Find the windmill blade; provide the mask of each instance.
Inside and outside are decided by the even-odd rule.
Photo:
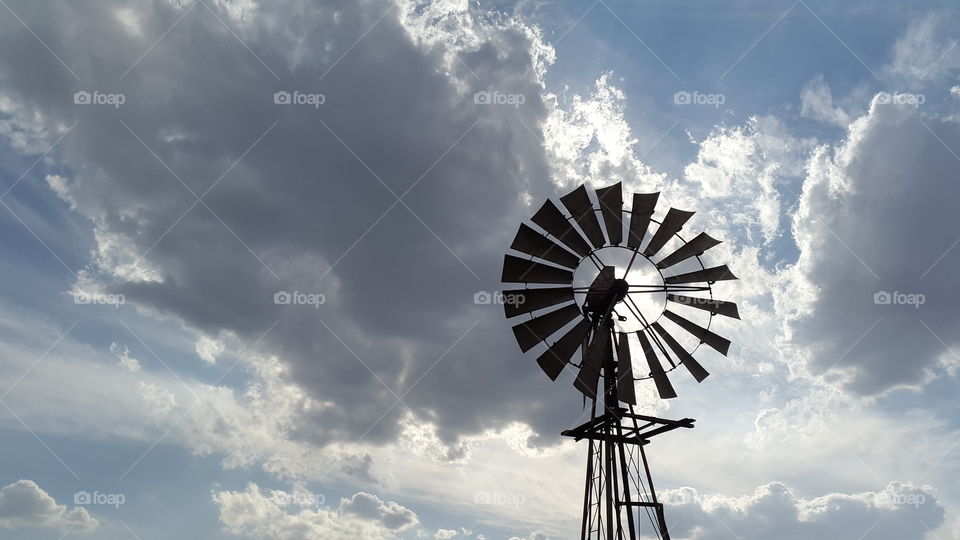
[[[680,210],[675,208],[669,208],[667,214],[648,244],[644,250],[643,254],[648,257],[656,255],[659,251],[682,227],[690,218],[694,212]]]
[[[716,281],[731,280],[738,279],[726,265],[722,265],[688,273],[667,277],[663,280],[667,284],[677,284],[699,282],[706,282],[711,283]]]
[[[660,269],[665,269],[675,265],[691,257],[701,254],[705,251],[721,243],[721,241],[714,239],[705,233],[701,232],[700,234],[682,246],[655,265]]]
[[[587,319],[583,319],[572,329],[560,339],[552,345],[542,354],[538,357],[537,362],[541,368],[551,380],[555,380],[562,371],[573,355],[582,344],[590,329],[590,323]]]
[[[503,305],[507,319],[558,304],[574,300],[573,287],[523,289],[507,290],[502,292],[505,300]]]
[[[677,363],[674,362],[666,348],[664,348],[653,329],[651,325],[637,332],[643,332],[649,343],[653,344],[654,346],[653,350],[656,355],[657,348],[662,353],[667,362],[670,366],[671,370],[677,368]]]
[[[537,283],[560,284],[571,284],[573,280],[573,272],[532,261],[523,259],[510,255],[505,255],[501,281],[507,283]]]
[[[580,234],[573,227],[551,200],[547,199],[531,220],[569,248],[582,257],[588,256],[591,250],[590,247]]]
[[[601,369],[606,363],[607,359],[611,357],[612,353],[610,342],[611,338],[611,332],[604,330],[597,330],[593,335],[585,355],[579,372],[573,385],[586,396],[592,398],[596,398],[596,391]]]
[[[597,197],[610,245],[617,245],[621,244],[623,231],[622,222],[622,209],[623,203],[621,186],[622,182],[596,190]]]
[[[690,297],[682,295],[671,294],[667,294],[667,300],[679,304],[707,311],[714,314],[722,315],[736,319],[740,319],[736,303],[710,299],[706,298]]]
[[[578,316],[583,316],[577,304],[569,305],[514,326],[513,331],[522,351],[526,352],[540,342],[545,340],[561,328]]]
[[[643,331],[636,331],[638,337],[650,370],[650,374],[654,381],[659,395],[663,399],[669,399],[678,397],[671,383],[660,362],[652,345]]]
[[[579,257],[571,253],[545,236],[526,225],[522,223],[510,248],[515,250],[571,269],[576,268],[580,261]]]
[[[581,184],[577,189],[560,198],[561,201],[570,213],[595,248],[602,248],[605,244],[605,239],[595,212],[585,186]]]
[[[604,312],[610,305],[604,305],[604,299],[608,298],[608,293],[615,280],[615,267],[611,266],[604,266],[591,284],[584,305],[585,309],[592,312]]]
[[[691,354],[684,349],[659,323],[654,322],[651,326],[655,329],[682,363],[698,382],[702,382],[709,374],[694,358]]]
[[[699,339],[725,356],[727,355],[729,348],[731,342],[725,338],[678,315],[666,309],[663,314],[672,321]]]
[[[648,194],[634,194],[629,226],[627,245],[633,249],[638,249],[645,235],[656,206],[659,196],[659,192]]]
[[[636,399],[629,342],[627,333],[619,334],[616,348],[617,354],[617,393],[619,401],[633,405],[636,405]]]

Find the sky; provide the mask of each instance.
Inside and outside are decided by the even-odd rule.
[[[0,537],[23,539],[564,539],[578,537],[585,446],[559,436],[585,412],[569,368],[553,383],[518,349],[501,305],[483,300],[501,288],[501,264],[516,231],[542,204],[584,184],[593,189],[621,182],[625,193],[661,192],[656,219],[670,207],[695,210],[683,233],[705,231],[724,242],[704,255],[705,262],[728,265],[740,280],[716,284],[716,296],[738,303],[742,320],[716,320],[716,331],[734,342],[727,357],[706,349],[696,357],[713,374],[701,384],[679,371],[673,379],[679,398],[661,401],[649,380],[637,384],[640,412],[697,421],[695,429],[660,436],[647,452],[674,539],[960,540],[960,379],[960,315],[954,278],[960,271],[960,14],[954,1],[696,1],[146,0],[0,1]]]

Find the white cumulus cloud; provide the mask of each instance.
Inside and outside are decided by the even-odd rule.
[[[86,509],[76,507],[70,510],[64,505],[59,504],[33,481],[22,479],[0,488],[0,529],[16,529],[28,527],[36,527],[49,528],[77,533],[87,532],[97,529],[99,522],[90,516]]]

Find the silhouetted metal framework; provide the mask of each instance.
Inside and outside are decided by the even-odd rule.
[[[654,537],[666,540],[670,538],[664,514],[663,504],[658,500],[644,447],[656,436],[680,428],[693,428],[695,420],[688,418],[680,420],[669,420],[635,413],[633,405],[620,408],[615,381],[618,368],[612,354],[606,357],[604,378],[605,391],[600,399],[591,400],[591,420],[561,433],[576,440],[587,440],[588,446],[581,535],[581,539],[638,539],[648,523]]]
[[[502,282],[524,284],[522,289],[503,290],[507,319],[527,315],[529,319],[512,327],[516,340],[524,353],[540,347],[536,361],[552,381],[570,364],[578,370],[573,384],[590,402],[591,420],[561,434],[588,442],[581,539],[639,539],[642,523],[649,522],[657,538],[669,539],[662,503],[657,499],[645,450],[652,437],[680,428],[693,428],[694,419],[670,420],[637,414],[634,381],[652,379],[661,399],[677,397],[668,375],[682,365],[700,383],[710,374],[692,355],[704,344],[726,356],[731,342],[711,330],[715,315],[740,319],[735,303],[714,299],[712,285],[717,281],[737,279],[726,266],[705,267],[700,255],[720,243],[703,232],[688,241],[678,234],[694,213],[670,208],[660,220],[654,219],[659,193],[634,194],[630,211],[623,208],[623,194],[619,183],[595,191],[596,206],[584,185],[560,198],[567,215],[548,199],[533,216],[532,226],[522,223],[510,248],[520,255],[505,255]],[[637,259],[646,259],[660,275],[656,283],[629,283],[630,271]],[[631,295],[662,294],[665,307],[655,318],[647,319]],[[629,258],[622,277],[616,276],[617,268],[604,263],[600,252],[608,247],[627,251]],[[629,341],[635,334],[649,373],[635,377]],[[573,280],[580,264],[592,264],[598,271],[589,287],[574,287]],[[627,320],[615,310],[621,306],[635,317],[640,329],[618,332],[613,319]],[[672,333],[682,330],[698,342],[690,351]],[[697,313],[709,319],[701,325],[688,318]],[[658,225],[652,234],[647,234],[651,223]],[[579,349],[580,362],[572,361]],[[603,392],[596,392],[602,378]]]

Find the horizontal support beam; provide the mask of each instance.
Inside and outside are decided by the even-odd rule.
[[[620,417],[634,419],[655,424],[675,425],[678,427],[692,428],[695,420],[690,418],[686,418],[679,420],[672,420],[624,412]]]
[[[577,440],[583,439],[600,440],[616,440],[606,438],[608,433],[613,432],[624,419],[640,420],[646,423],[640,426],[620,425],[620,430],[631,436],[623,440],[636,444],[645,444],[654,436],[680,428],[693,428],[695,419],[686,418],[679,420],[671,420],[627,413],[625,409],[618,409],[618,416],[607,413],[569,430],[562,431],[561,435],[573,437]]]
[[[621,436],[599,432],[574,433],[569,430],[561,432],[561,436],[573,437],[577,441],[582,439],[595,440],[599,440],[607,442],[616,442],[629,444],[644,445],[648,444],[650,440],[633,437]]]
[[[620,506],[635,506],[642,507],[663,508],[663,503],[643,502],[628,502],[620,501],[616,503]]]

